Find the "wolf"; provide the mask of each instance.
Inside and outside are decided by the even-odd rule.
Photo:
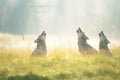
[[[79,52],[83,54],[89,54],[94,53],[98,53],[94,48],[87,43],[88,38],[89,39],[81,29],[82,28],[79,28],[76,30],[78,38],[78,41],[77,45],[78,43]]]
[[[43,31],[34,42],[35,43],[37,43],[37,47],[35,49],[32,53],[32,56],[46,56],[47,54],[46,41],[45,43],[46,38],[46,34],[45,31]]]
[[[99,40],[100,38],[99,45],[99,53],[104,53],[108,55],[112,56],[112,54],[108,47],[108,44],[110,44],[110,41],[105,37],[107,36],[105,36],[103,31],[102,30],[99,34]]]

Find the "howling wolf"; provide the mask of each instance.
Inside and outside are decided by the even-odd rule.
[[[97,52],[93,47],[88,44],[86,40],[90,39],[85,35],[85,34],[79,27],[78,30],[76,30],[78,37],[78,44],[79,52],[83,54],[97,53]]]
[[[46,39],[46,35],[45,31],[43,31],[34,42],[37,43],[37,47],[35,49],[32,53],[32,57],[34,55],[39,56],[43,56],[47,55],[47,51],[45,39]]]
[[[99,34],[100,41],[99,44],[99,53],[104,53],[111,56],[112,54],[108,47],[108,45],[110,42],[106,37],[103,32],[102,30]]]

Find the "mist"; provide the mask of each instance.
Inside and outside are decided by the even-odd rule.
[[[119,6],[120,0],[0,0],[0,33],[17,34],[22,34],[20,33],[34,35],[39,35],[44,29],[47,33],[47,36],[55,36],[61,38],[59,39],[64,39],[64,37],[68,38],[68,37],[72,39],[72,38],[76,37],[76,30],[79,26],[85,32],[88,37],[93,39],[97,38],[98,40],[98,34],[102,29],[105,33],[107,37],[108,35],[109,39],[118,40],[119,42],[120,38],[120,13],[120,4]]]

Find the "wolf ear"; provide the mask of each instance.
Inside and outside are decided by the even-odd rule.
[[[44,30],[42,33],[42,36],[45,32]]]
[[[104,32],[102,31],[101,32],[104,36]]]
[[[80,32],[81,31],[82,31],[80,27],[78,28]]]
[[[46,32],[45,35],[46,37]]]
[[[45,33],[45,31],[41,32],[44,33]]]

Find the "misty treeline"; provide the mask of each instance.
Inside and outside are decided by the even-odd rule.
[[[24,32],[26,32],[26,31],[30,26],[31,28],[32,23],[29,21],[33,21],[31,20],[33,15],[34,15],[34,10],[35,10],[34,8],[35,4],[34,0],[0,0],[0,32],[11,33],[20,34]]]
[[[73,29],[75,25],[84,26],[84,24],[87,28],[87,29],[99,31],[99,30],[101,27],[109,33],[116,37],[120,37],[120,9],[119,9],[120,7],[119,2],[120,4],[120,0],[78,0],[0,0],[0,32],[7,33],[19,34],[24,33],[28,33],[30,34],[35,32],[36,31],[41,31],[37,29],[41,29],[44,25],[51,31],[51,33],[55,30],[56,32],[60,32],[65,30],[64,27],[68,28],[68,30],[73,31],[69,29],[69,28]]]

